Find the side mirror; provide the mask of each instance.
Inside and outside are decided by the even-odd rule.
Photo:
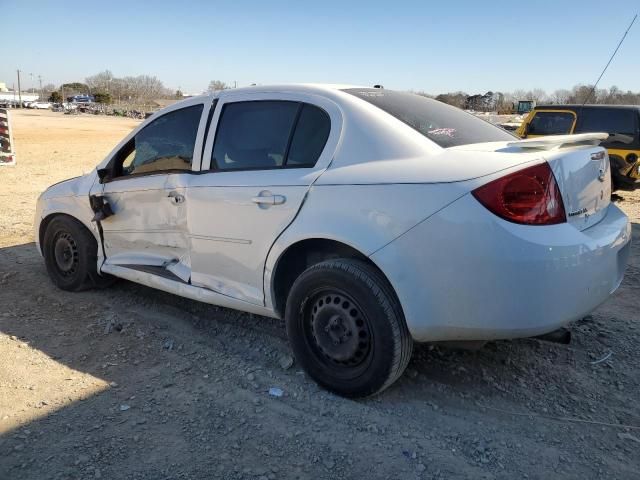
[[[104,183],[112,178],[112,173],[110,168],[101,168],[97,170],[97,174],[100,182],[101,184]]]
[[[527,138],[529,134],[530,128],[530,123],[528,122],[526,123],[525,123],[523,131],[523,138]]]

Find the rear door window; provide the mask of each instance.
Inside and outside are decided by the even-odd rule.
[[[328,114],[319,108],[312,105],[291,101],[280,101],[262,100],[258,101],[237,102],[224,105],[218,123],[212,156],[212,168],[219,170],[233,170],[294,168],[313,167],[318,159],[327,141],[330,129],[330,120]]]
[[[527,133],[531,135],[551,135],[568,134],[570,133],[576,116],[571,112],[553,112],[537,111],[529,124]]]
[[[596,108],[592,109],[586,109],[580,115],[580,121],[576,131],[581,133],[594,132],[602,132],[609,133],[610,137],[602,144],[606,146],[625,146],[633,143],[637,136],[637,112],[633,110],[617,109]]]
[[[245,102],[231,103],[224,105],[219,122],[214,145],[212,163],[218,170],[263,169],[279,168],[283,166],[288,142],[292,132],[299,106],[298,102],[282,101],[251,101]]]

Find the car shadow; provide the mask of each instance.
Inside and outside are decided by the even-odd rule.
[[[0,359],[9,362],[2,367],[0,390],[6,394],[0,413],[0,478],[134,478],[143,476],[199,478],[225,471],[270,473],[283,463],[274,450],[265,456],[264,446],[294,441],[290,426],[309,415],[324,416],[329,400],[346,409],[351,402],[328,395],[286,361],[290,354],[283,322],[195,302],[122,280],[109,289],[72,293],[60,291],[50,283],[41,258],[32,243],[0,249],[0,335]],[[402,404],[426,403],[463,410],[480,403],[522,408],[542,408],[543,397],[531,391],[555,385],[558,395],[592,395],[602,385],[579,382],[593,373],[592,356],[617,348],[616,335],[624,333],[625,323],[634,318],[640,281],[639,224],[633,224],[632,262],[620,291],[592,315],[574,325],[574,342],[568,346],[531,339],[491,342],[475,352],[425,344],[416,345],[412,360],[403,378],[382,396],[360,402],[360,408],[379,410]],[[18,352],[31,368],[58,380],[41,383],[24,376],[29,370],[7,371],[16,367],[6,355]],[[282,386],[291,403],[274,405],[267,404],[269,386]],[[610,398],[622,418],[637,421],[622,395]],[[365,457],[353,464],[365,471],[369,466]],[[614,301],[618,305],[613,320],[608,310]],[[575,380],[567,385],[568,370]]]

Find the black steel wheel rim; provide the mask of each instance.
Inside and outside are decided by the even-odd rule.
[[[303,311],[303,318],[307,342],[316,359],[324,366],[329,368],[340,376],[355,376],[365,371],[371,360],[373,349],[373,337],[370,323],[364,312],[353,298],[345,292],[335,288],[327,288],[316,291],[308,298]]]
[[[53,250],[55,262],[57,268],[60,274],[64,277],[69,277],[74,275],[77,269],[79,261],[79,250],[76,242],[72,235],[67,232],[61,232],[54,238]]]

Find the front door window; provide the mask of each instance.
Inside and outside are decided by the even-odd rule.
[[[203,108],[203,104],[199,104],[167,113],[153,121],[135,135],[119,153],[114,168],[116,177],[120,177],[161,172],[191,171],[195,143]]]

